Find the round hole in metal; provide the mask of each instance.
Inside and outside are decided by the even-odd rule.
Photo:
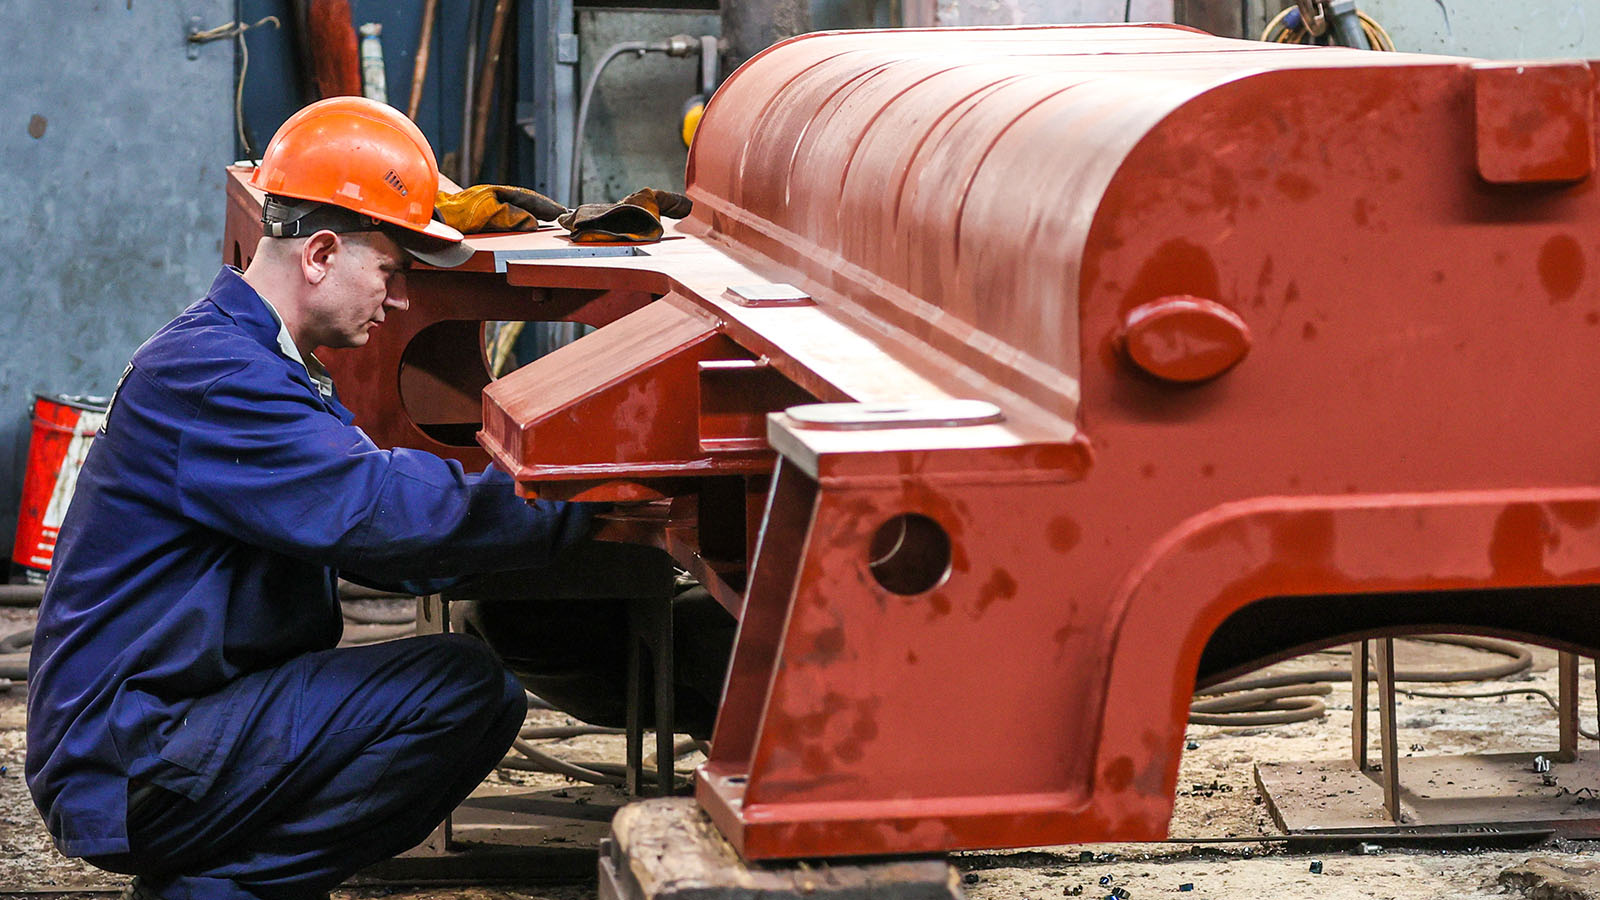
[[[929,517],[913,513],[896,515],[882,524],[874,534],[869,550],[869,569],[877,582],[886,590],[899,595],[915,595],[931,590],[944,580],[950,568],[951,548],[949,537],[941,526]]]

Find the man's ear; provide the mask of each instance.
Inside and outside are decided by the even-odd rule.
[[[340,248],[340,237],[332,231],[322,230],[315,233],[305,241],[301,249],[300,261],[304,278],[310,284],[318,284],[327,276],[334,256]]]

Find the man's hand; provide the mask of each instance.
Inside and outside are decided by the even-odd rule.
[[[567,211],[562,205],[534,191],[516,186],[487,184],[473,186],[456,193],[438,191],[435,206],[439,219],[464,234],[527,231],[537,230],[541,221],[552,221]]]

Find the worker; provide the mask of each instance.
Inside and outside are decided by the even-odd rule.
[[[63,523],[36,631],[30,674],[26,775],[32,794],[61,852],[134,878],[123,897],[151,900],[249,900],[322,897],[351,873],[419,843],[504,757],[527,713],[525,692],[482,642],[453,633],[336,649],[342,626],[336,579],[427,592],[463,574],[537,566],[589,537],[595,510],[589,505],[523,501],[508,476],[491,467],[476,475],[424,451],[379,449],[351,420],[315,351],[360,346],[406,308],[409,259],[447,267],[471,255],[459,231],[432,219],[439,176],[433,152],[417,127],[388,106],[347,96],[311,105],[289,119],[272,139],[252,179],[265,192],[264,234],[246,270],[224,267],[206,294],[137,349],[118,386]]]

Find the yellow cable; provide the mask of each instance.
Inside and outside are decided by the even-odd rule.
[[[1295,10],[1296,6],[1290,6],[1279,13],[1271,20],[1263,31],[1259,39],[1264,42],[1303,44],[1310,44],[1314,42],[1313,37],[1303,23],[1300,27],[1293,29],[1286,27],[1284,23],[1291,11]],[[1396,48],[1391,37],[1381,25],[1364,13],[1357,11],[1358,16],[1367,39],[1372,48],[1379,51],[1394,52]]]

